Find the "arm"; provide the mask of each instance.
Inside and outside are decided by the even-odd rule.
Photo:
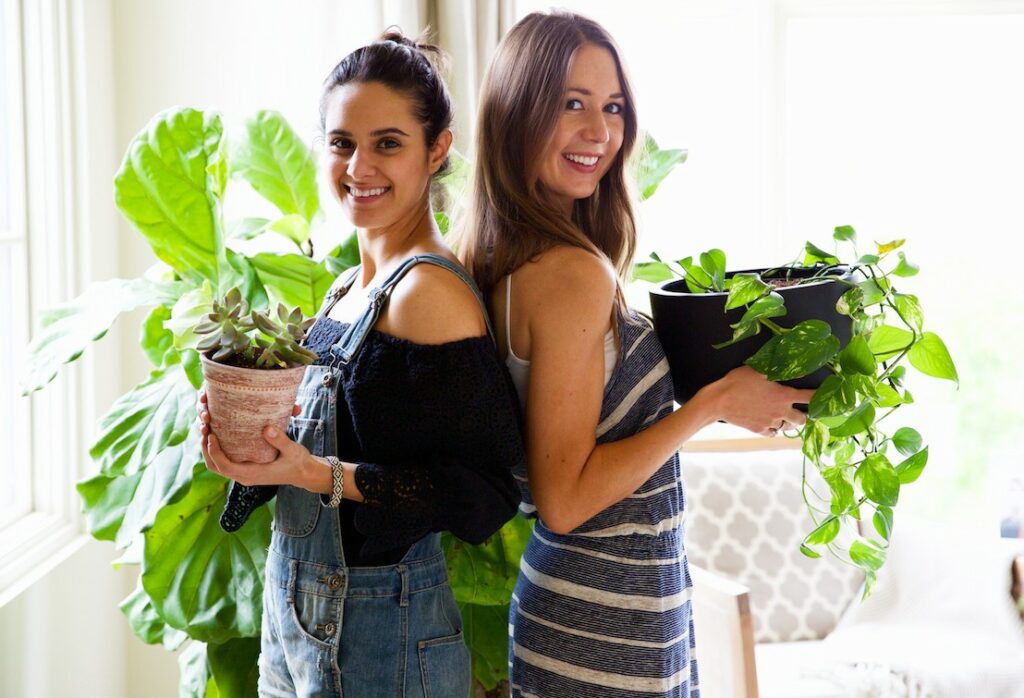
[[[800,391],[772,383],[750,368],[739,369],[699,392],[694,398],[667,417],[632,437],[597,446],[596,433],[603,393],[603,341],[613,310],[615,278],[606,263],[580,250],[558,249],[549,252],[530,268],[519,286],[533,289],[529,295],[539,301],[524,303],[528,326],[531,368],[527,410],[527,460],[531,491],[542,520],[556,533],[567,533],[606,508],[633,493],[696,432],[720,418],[757,432],[765,432],[783,419],[793,424],[803,423],[804,415],[793,408],[793,402],[807,402],[814,391]]]

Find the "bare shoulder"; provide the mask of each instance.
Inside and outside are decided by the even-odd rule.
[[[534,302],[530,304],[539,309],[545,307],[558,309],[562,313],[577,310],[607,321],[609,312],[614,302],[617,284],[616,274],[609,262],[582,249],[564,245],[550,249],[516,271],[515,284]]]
[[[439,344],[486,335],[486,327],[483,312],[475,294],[461,278],[451,271],[428,263],[421,263],[412,268],[394,288],[387,309],[378,326],[381,330],[398,337],[420,344]]]

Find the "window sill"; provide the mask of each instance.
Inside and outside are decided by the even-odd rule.
[[[51,515],[33,513],[0,531],[0,609],[79,550],[90,539],[67,520]]]

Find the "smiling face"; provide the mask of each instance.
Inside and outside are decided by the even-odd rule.
[[[427,146],[422,125],[413,114],[413,102],[407,96],[380,83],[347,83],[333,90],[328,98],[325,112],[326,168],[333,192],[354,225],[360,228],[382,228],[427,209],[430,178],[442,165],[451,140],[449,131],[444,131],[431,148]]]
[[[609,50],[596,44],[588,43],[578,48],[569,69],[562,110],[550,140],[542,153],[538,174],[540,182],[564,204],[567,213],[571,211],[574,200],[587,198],[595,191],[601,179],[611,166],[622,145],[625,126],[625,101],[614,57]]]

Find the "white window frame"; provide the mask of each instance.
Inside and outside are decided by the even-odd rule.
[[[110,30],[109,8],[91,16],[75,0],[2,0],[14,36],[5,38],[5,50],[13,52],[17,75],[11,91],[17,98],[11,106],[14,156],[24,181],[12,195],[12,225],[19,226],[26,239],[28,271],[27,320],[34,328],[39,311],[75,297],[89,280],[112,275],[110,260],[98,261],[101,250],[109,257],[117,242],[113,217],[91,211],[88,199],[103,191],[109,202],[109,178],[97,184],[92,159],[96,150],[112,146],[112,109],[101,110],[97,125],[89,125],[97,97],[87,94],[84,70],[87,58],[86,31]],[[31,510],[0,530],[0,608],[88,542],[75,485],[90,470],[87,464],[88,439],[97,417],[96,387],[119,385],[117,348],[104,357],[113,361],[93,361],[89,349],[74,365],[63,367],[52,384],[22,400],[28,415],[28,470],[30,474]],[[110,97],[108,85],[99,80],[100,100]],[[103,228],[103,240],[97,239],[96,230]]]

